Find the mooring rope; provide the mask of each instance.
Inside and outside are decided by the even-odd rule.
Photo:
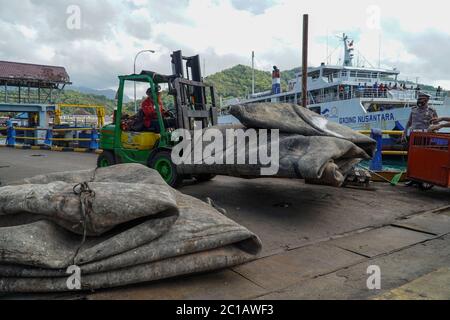
[[[80,222],[83,228],[83,235],[82,240],[77,249],[74,255],[73,260],[73,265],[75,265],[75,260],[79,252],[85,243],[87,235],[87,224],[90,223],[90,216],[92,212],[92,204],[95,197],[95,193],[89,186],[88,182],[84,182],[78,184],[73,187],[73,192],[80,197],[82,219]],[[92,223],[91,226],[92,229]]]

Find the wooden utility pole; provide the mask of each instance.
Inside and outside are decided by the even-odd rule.
[[[256,52],[252,51],[252,95],[256,94],[255,93],[255,63],[254,65],[255,59],[255,53]]]
[[[307,78],[308,64],[308,22],[309,18],[308,14],[304,14],[303,17],[303,35],[302,58],[302,105],[303,107],[307,107],[307,99],[308,93],[307,82],[308,76]]]

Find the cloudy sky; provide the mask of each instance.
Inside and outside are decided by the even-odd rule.
[[[256,52],[256,68],[269,70],[275,64],[283,70],[299,66],[301,58],[301,14],[310,13],[310,51],[309,62],[313,67],[323,61],[338,63],[341,53],[337,36],[344,32],[354,39],[360,61],[367,60],[366,65],[378,66],[381,47],[381,66],[390,68],[397,67],[405,77],[437,85],[450,89],[450,24],[448,20],[449,10],[445,1],[428,0],[425,7],[413,2],[385,0],[299,1],[277,0],[44,0],[0,0],[0,31],[0,60],[59,65],[66,67],[75,85],[101,89],[117,87],[117,74],[132,74],[134,54],[143,49],[154,49],[156,54],[145,53],[138,59],[138,69],[150,69],[164,73],[170,73],[170,52],[181,48],[185,55],[200,54],[206,66],[206,74],[210,74],[239,63],[251,65],[251,50]],[[327,60],[327,52],[331,55]]]

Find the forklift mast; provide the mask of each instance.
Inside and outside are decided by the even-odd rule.
[[[195,81],[200,82],[202,81],[202,77],[200,65],[200,59],[199,55],[188,57],[183,56],[181,50],[172,53],[171,58],[172,56],[172,67],[173,75],[177,77],[185,78],[186,79]],[[186,78],[184,72],[183,61],[186,61]],[[190,76],[191,73],[192,79]]]
[[[190,130],[194,130],[193,121],[202,121],[203,128],[217,124],[217,114],[214,88],[203,83],[199,55],[188,57],[182,55],[182,50],[172,52],[171,58],[173,77],[172,89],[171,91],[175,98],[175,103],[178,115],[178,127]],[[208,94],[210,99],[207,98]]]

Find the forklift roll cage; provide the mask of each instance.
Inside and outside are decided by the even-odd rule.
[[[157,114],[157,118],[160,128],[160,134],[161,136],[159,145],[163,147],[170,145],[170,132],[167,132],[160,109],[160,108],[157,96],[156,84],[151,75],[149,74],[144,74],[136,75],[132,74],[134,75],[119,76],[118,102],[117,106],[117,110],[115,120],[115,131],[114,148],[122,148],[121,141],[121,132],[122,134],[121,124],[123,104],[124,90],[126,81],[130,81],[148,83],[150,87],[152,93],[152,97],[155,105],[155,110]]]
[[[160,128],[160,133],[161,137],[159,147],[171,146],[171,132],[167,131],[164,123],[164,119],[161,113],[157,93],[157,85],[161,83],[167,83],[169,86],[169,93],[175,96],[175,108],[177,129],[195,130],[192,120],[201,121],[204,128],[218,123],[215,94],[213,86],[197,81],[160,75],[149,71],[144,71],[139,75],[134,75],[118,76],[120,80],[118,94],[117,116],[115,120],[115,124],[118,129],[115,133],[115,143],[120,144],[120,139],[121,131],[120,124],[123,107],[124,90],[126,81],[132,81],[146,83],[150,85],[153,100],[155,104],[155,110],[157,114],[157,118]],[[192,91],[200,90],[200,102],[195,101],[195,96]],[[209,89],[211,103],[207,105],[207,93]],[[115,148],[120,147],[122,145],[115,145]]]

